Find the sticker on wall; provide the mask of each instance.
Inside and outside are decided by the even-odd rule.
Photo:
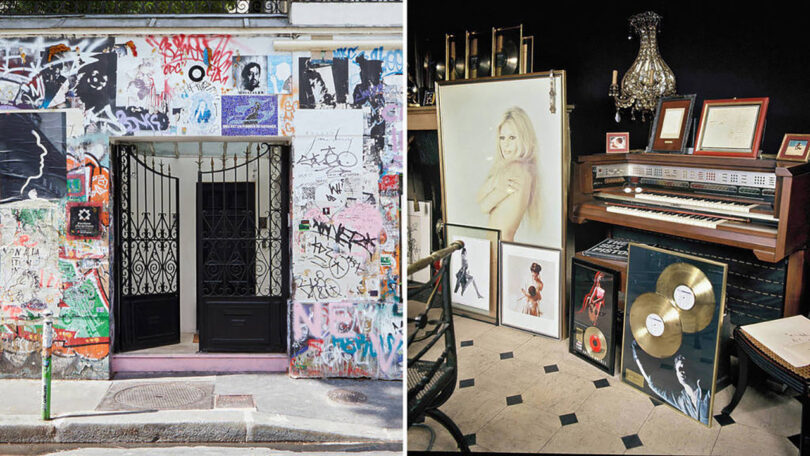
[[[85,239],[100,239],[102,234],[101,227],[101,205],[97,203],[86,203],[72,202],[67,204],[67,215],[68,223],[67,238],[72,240]]]
[[[274,54],[267,56],[267,75],[268,93],[275,94],[288,94],[292,92],[292,86],[293,82],[292,77],[292,54]]]
[[[77,200],[83,200],[87,195],[89,168],[82,167],[71,170],[67,174],[67,196],[72,199]]]
[[[277,97],[272,95],[237,95],[233,96],[222,96],[222,136],[248,136],[277,135],[278,125]]]

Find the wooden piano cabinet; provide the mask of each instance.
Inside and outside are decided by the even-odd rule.
[[[810,259],[807,245],[810,238],[810,163],[801,163],[765,160],[660,154],[597,154],[579,157],[572,167],[572,186],[569,201],[569,220],[577,224],[600,222],[608,227],[623,227],[713,244],[720,248],[726,247],[747,250],[762,263],[776,264],[787,258],[787,265],[785,274],[783,316],[806,314],[810,308]],[[756,224],[743,224],[738,226],[722,225],[715,229],[656,220],[607,212],[603,202],[594,197],[593,166],[623,163],[730,170],[774,174],[776,178],[774,193],[774,216],[780,220],[775,227],[766,227]],[[576,254],[590,261],[598,263],[595,259]],[[618,265],[605,265],[616,270]],[[606,187],[596,191],[609,191]],[[625,286],[623,274],[621,288]],[[618,183],[614,191],[621,187]]]

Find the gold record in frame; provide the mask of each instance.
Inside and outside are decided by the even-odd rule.
[[[583,342],[585,349],[589,356],[597,360],[601,360],[604,359],[607,353],[607,344],[605,336],[599,328],[592,326],[586,329],[584,333]]]
[[[683,332],[681,327],[680,314],[671,301],[660,294],[649,292],[639,296],[632,304],[629,317],[630,328],[634,338],[645,352],[656,358],[664,358],[674,355],[681,346]]]
[[[681,325],[683,333],[693,333],[701,331],[709,325],[714,315],[715,297],[714,291],[706,275],[698,268],[690,264],[680,262],[668,265],[659,276],[656,285],[656,292],[671,301],[680,314]]]

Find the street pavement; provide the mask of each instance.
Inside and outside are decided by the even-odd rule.
[[[401,452],[404,434],[402,383],[398,381],[335,379],[292,379],[286,374],[233,374],[229,375],[149,377],[96,381],[92,380],[52,381],[51,420],[41,421],[41,383],[37,380],[0,379],[0,411],[0,454],[21,454],[20,445],[37,444],[29,448],[79,444],[114,446],[125,445],[131,448],[94,453],[89,449],[76,453],[70,448],[59,454],[138,454],[132,446],[147,444],[195,444],[181,447],[196,455],[217,454],[279,454],[277,449],[254,448],[248,453],[229,453],[222,447],[206,450],[206,442],[241,446],[227,451],[246,451],[250,443],[280,443],[285,451],[329,452],[333,450]],[[176,447],[151,454],[183,454]],[[173,397],[160,397],[161,391],[169,391]]]

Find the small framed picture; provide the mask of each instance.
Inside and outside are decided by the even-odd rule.
[[[787,160],[804,162],[808,161],[808,156],[810,156],[810,134],[785,134],[780,148],[777,157],[778,160]]]
[[[606,135],[606,153],[625,153],[629,152],[629,132],[608,132]]]
[[[694,147],[694,155],[719,156],[733,156],[745,158],[757,158],[762,137],[769,98],[760,98],[709,100],[704,102]]]
[[[424,93],[422,106],[432,106],[436,104],[435,95],[435,90],[431,89],[426,89]]]
[[[501,323],[505,325],[559,339],[561,335],[561,301],[563,294],[561,290],[560,268],[561,254],[560,250],[505,242],[501,242],[501,268],[502,272],[501,293]]]
[[[589,362],[612,376],[615,368],[616,331],[618,326],[618,314],[617,310],[619,279],[617,272],[574,257],[572,261],[571,286],[571,300],[569,310],[569,325],[570,331],[569,352]]]
[[[451,301],[454,313],[494,324],[498,324],[498,246],[501,231],[454,224],[446,224],[446,229],[448,244],[459,240],[464,242],[464,248],[452,254],[450,268]]]
[[[664,97],[659,99],[652,127],[647,151],[654,153],[684,153],[686,148],[696,94],[682,96]]]
[[[429,201],[413,201],[409,200],[407,207],[407,234],[408,262],[412,263],[430,255],[432,252],[432,203]],[[426,267],[409,276],[408,280],[423,284],[431,281],[432,267]]]

